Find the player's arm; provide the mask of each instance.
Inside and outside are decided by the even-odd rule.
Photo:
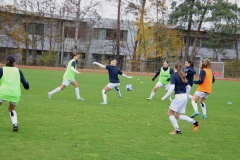
[[[206,73],[203,69],[202,71],[201,69],[199,79],[198,81],[193,81],[194,84],[202,84],[204,80]]]
[[[76,73],[79,74],[81,73],[75,69],[76,61],[73,61],[71,65],[71,70]]]
[[[155,74],[153,78],[152,79],[153,82],[157,76],[158,78],[158,74],[159,75],[161,70],[159,69]]]
[[[2,78],[3,74],[3,68],[0,68],[0,80]]]
[[[26,81],[24,76],[21,70],[19,70],[20,76],[20,80],[24,88],[27,90],[30,88],[29,85],[30,84]]]
[[[127,76],[127,75],[123,73],[119,70],[119,73],[117,73],[127,78],[134,78],[131,76]]]
[[[193,68],[189,68],[185,73],[188,75],[192,75],[196,74],[196,72]]]
[[[169,97],[171,95],[175,88],[175,80],[173,76],[171,76],[170,80],[171,82],[170,86],[166,94],[161,98],[163,102],[167,97]]]
[[[106,68],[106,66],[102,64],[97,62],[93,62],[93,64],[95,64],[103,68]]]

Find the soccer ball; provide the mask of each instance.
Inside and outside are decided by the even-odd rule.
[[[126,86],[126,90],[129,91],[130,91],[134,88],[133,87],[131,84],[127,84]]]

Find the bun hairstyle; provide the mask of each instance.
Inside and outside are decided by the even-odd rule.
[[[115,58],[114,60],[111,61],[111,65],[116,66],[117,62]]]
[[[182,63],[179,61],[175,62],[175,65],[174,66],[177,71],[178,74],[182,81],[182,82],[187,83],[186,75],[183,73],[182,68]]]
[[[194,65],[192,61],[191,60],[187,60],[187,61],[188,62],[193,69]]]
[[[6,66],[15,66],[13,65],[15,61],[15,60],[14,56],[10,55],[6,58]]]
[[[209,59],[207,58],[206,58],[202,60],[202,69],[205,68],[211,68],[211,63]]]

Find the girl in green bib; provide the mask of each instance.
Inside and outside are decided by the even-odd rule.
[[[21,70],[20,70],[16,67],[14,67],[15,58],[12,56],[8,56],[6,60],[6,65],[7,66],[0,68],[0,93],[0,105],[6,101],[10,102],[9,103],[8,109],[9,113],[13,126],[13,131],[17,132],[18,131],[18,127],[17,114],[15,110],[15,108],[20,99],[21,94],[20,83],[21,82],[22,83],[24,88],[27,90],[29,89],[29,84],[25,79],[23,74]]]
[[[72,60],[70,60],[67,66],[67,68],[64,74],[62,84],[61,86],[56,88],[50,92],[48,92],[48,97],[50,100],[53,94],[58,92],[62,90],[67,86],[70,84],[72,84],[74,86],[77,99],[78,100],[84,100],[84,99],[80,97],[80,93],[79,91],[78,84],[74,78],[75,78],[75,74],[81,75],[80,74],[82,73],[76,70],[77,67],[76,63],[79,57],[80,56],[76,53],[73,53],[72,56]]]
[[[155,75],[152,79],[153,82],[158,76],[160,73],[159,80],[153,89],[151,93],[149,98],[145,98],[148,100],[152,100],[152,98],[153,98],[155,94],[158,89],[159,88],[164,85],[165,87],[166,92],[168,91],[170,84],[170,77],[172,73],[173,75],[174,71],[169,67],[167,66],[169,66],[168,61],[164,61],[163,66],[164,67],[162,67],[157,71]],[[170,94],[169,99],[171,101],[172,101],[171,96]]]

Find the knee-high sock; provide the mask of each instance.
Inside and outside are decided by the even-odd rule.
[[[120,91],[121,90],[117,87],[115,88],[119,96],[121,94]]]
[[[175,115],[171,115],[170,117],[169,115],[169,118],[175,130],[180,130],[179,125],[178,127],[178,123],[175,117],[173,116]]]
[[[203,115],[206,115],[206,105],[203,101],[203,103],[201,103],[201,107],[202,109]]]
[[[107,98],[106,91],[104,90],[102,90],[102,93],[103,101],[107,103]]]
[[[80,94],[78,86],[77,88],[75,88],[76,97],[79,98],[80,98]]]
[[[61,90],[60,86],[59,88],[58,86],[57,88],[50,92],[48,93],[53,94]]]
[[[15,110],[13,110],[9,112],[10,117],[13,125],[18,123],[17,120],[17,114]]]
[[[190,102],[192,103],[193,108],[195,112],[198,111],[198,107],[196,102],[194,101]]]
[[[154,97],[155,93],[153,92],[151,92],[151,94],[149,98],[152,99]]]
[[[190,123],[194,123],[195,121],[195,120],[185,115],[180,115],[179,118],[180,120],[184,120],[190,122]]]

